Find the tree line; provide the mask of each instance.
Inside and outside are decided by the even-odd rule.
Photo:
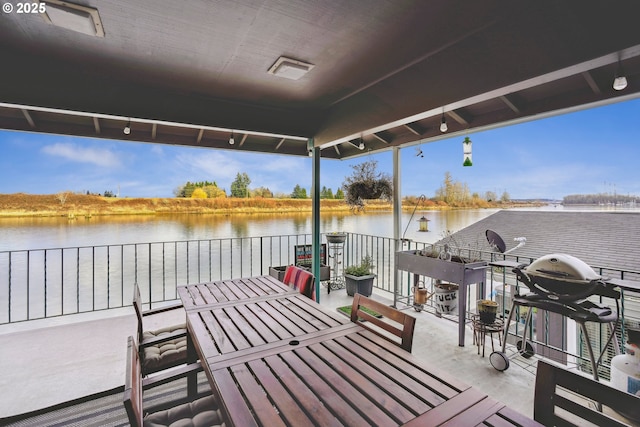
[[[307,189],[296,183],[291,193],[275,195],[269,188],[265,187],[250,188],[251,180],[247,173],[243,172],[238,174],[230,186],[229,193],[225,188],[220,188],[216,182],[207,181],[191,182],[189,181],[175,189],[173,194],[177,197],[206,199],[204,198],[224,198],[228,197],[243,198],[288,198],[305,199],[311,197],[307,193]],[[334,193],[332,189],[323,186],[320,192],[320,199],[344,199],[344,192],[340,188]]]
[[[567,205],[616,205],[635,204],[640,203],[640,197],[627,195],[628,196],[608,193],[599,193],[597,194],[582,194],[570,195],[563,197],[562,204]]]

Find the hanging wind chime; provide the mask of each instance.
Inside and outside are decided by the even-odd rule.
[[[463,141],[463,166],[472,166],[472,142],[469,137],[465,137]]]

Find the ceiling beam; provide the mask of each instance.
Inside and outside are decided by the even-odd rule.
[[[463,110],[459,109],[460,110],[452,110],[447,112],[448,115],[461,125],[466,126],[467,126],[473,121],[473,117],[469,114],[465,113]]]
[[[407,123],[403,125],[403,126],[409,130],[409,131],[418,136],[424,135],[423,134],[427,131],[423,127],[416,123]]]
[[[589,71],[585,71],[581,73],[583,77],[589,86],[595,94],[599,94],[602,92],[601,91],[598,85],[593,78],[593,77]]]
[[[386,144],[390,144],[391,142],[391,140],[389,140],[384,137],[379,133],[373,133],[372,136],[373,136],[382,142]]]
[[[239,147],[242,147],[248,137],[248,134],[243,134],[243,136],[239,144]]]
[[[32,129],[35,129],[36,127],[35,123],[31,115],[28,110],[24,109],[21,109],[22,112],[29,125]]]
[[[513,98],[508,95],[503,95],[498,98],[502,101],[502,102],[508,106],[514,113],[519,114],[520,114],[522,109],[518,106],[518,104]]]
[[[285,138],[282,138],[278,143],[275,148],[274,151],[278,151],[282,145],[285,141]]]
[[[157,123],[153,123],[152,126],[152,135],[151,133],[152,139],[156,139],[157,133]]]
[[[99,120],[97,117],[93,117],[93,122],[96,134],[100,135],[101,131]]]

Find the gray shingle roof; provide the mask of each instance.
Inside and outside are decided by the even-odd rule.
[[[454,238],[459,242],[464,242],[474,248],[491,250],[485,238],[485,230],[490,229],[496,231],[505,241],[507,250],[516,246],[515,237],[526,236],[526,245],[508,254],[535,259],[545,254],[556,253],[565,253],[575,256],[595,268],[603,267],[611,269],[640,272],[640,213],[618,212],[559,212],[502,210],[453,234]]]

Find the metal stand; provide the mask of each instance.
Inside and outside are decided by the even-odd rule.
[[[343,289],[345,286],[342,269],[344,241],[340,242],[329,242],[328,255],[331,260],[331,277],[327,286],[329,294],[332,290]]]

